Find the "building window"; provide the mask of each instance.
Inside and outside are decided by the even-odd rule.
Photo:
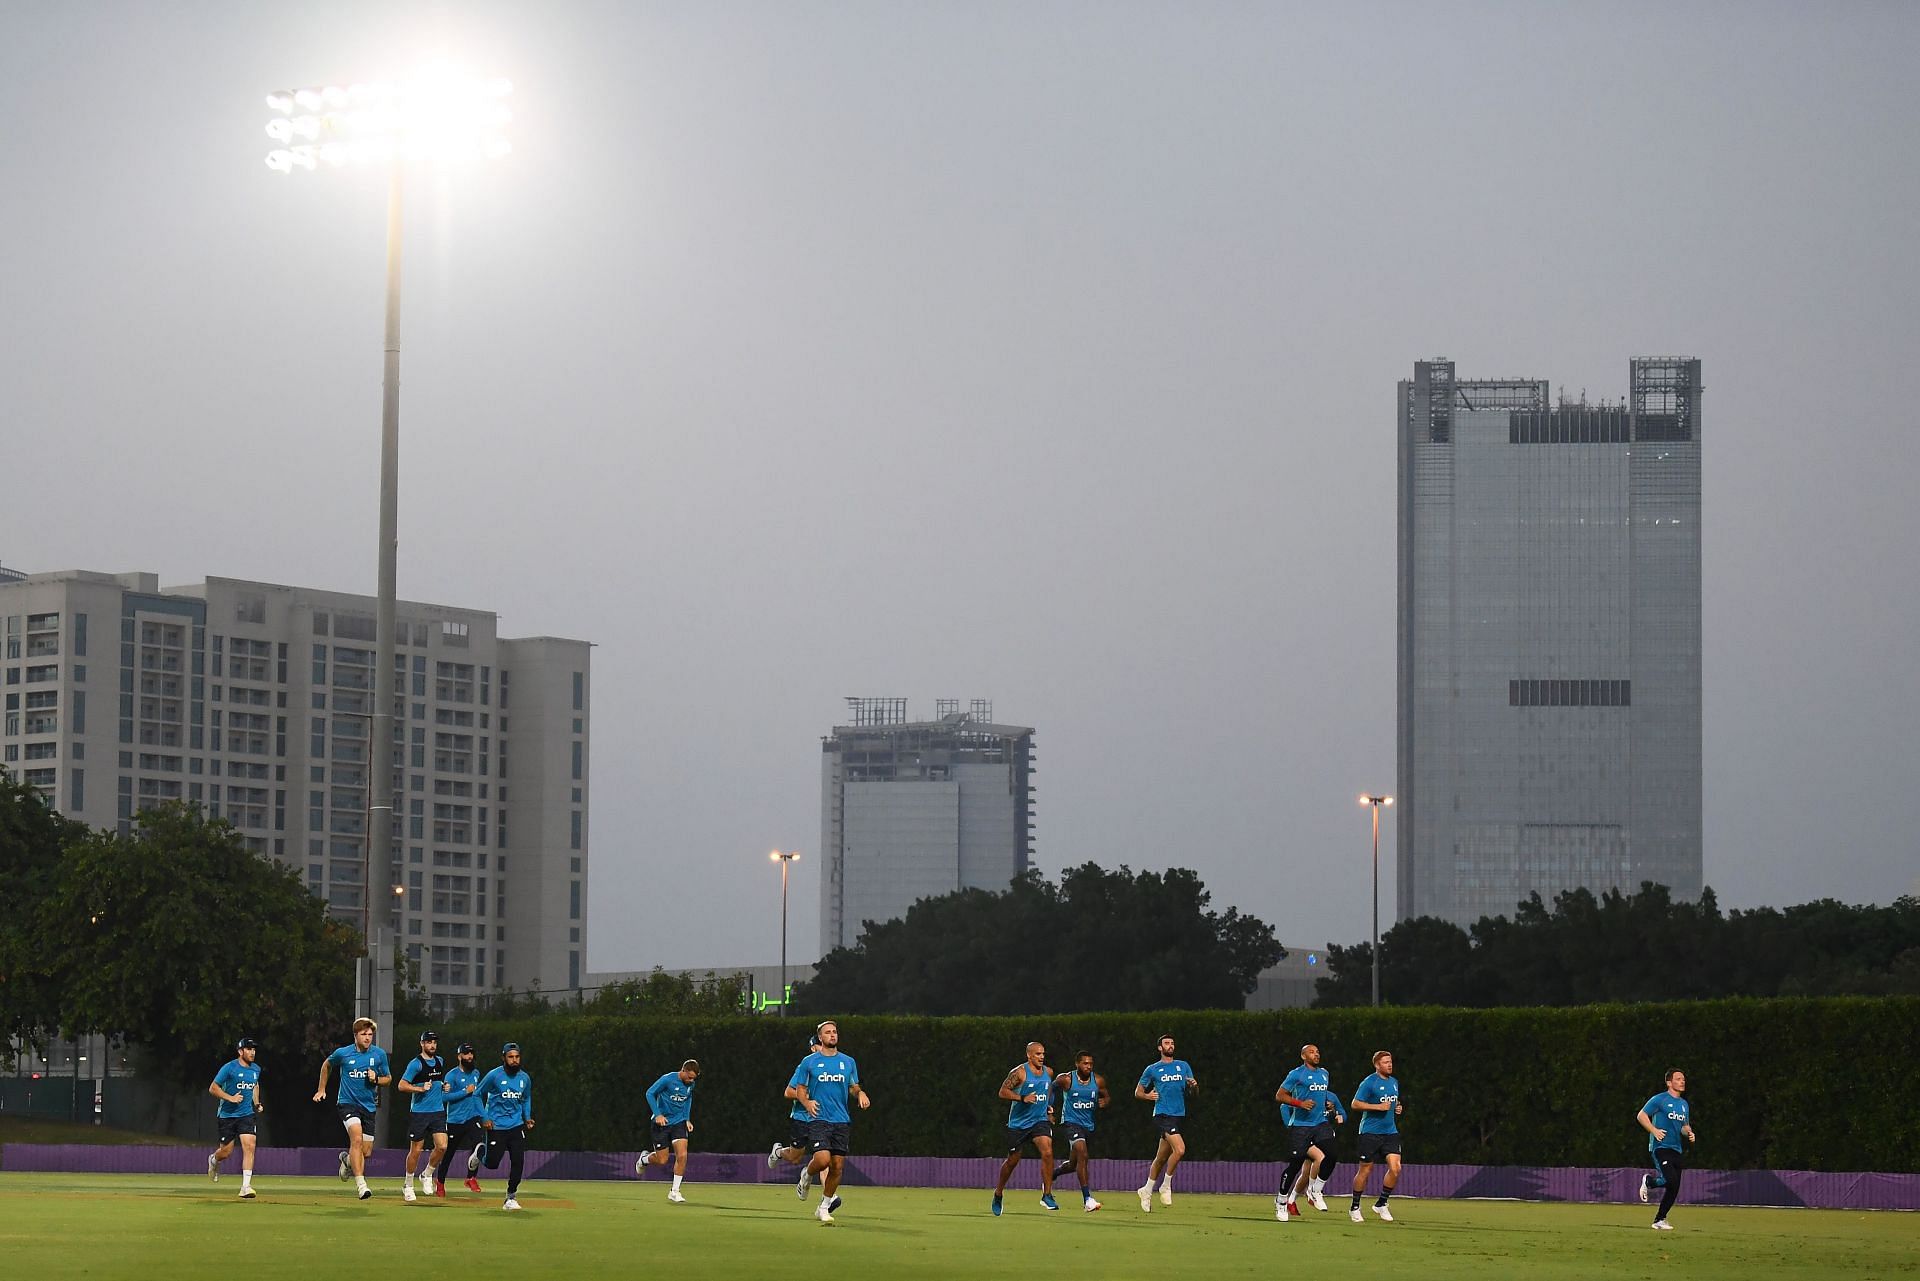
[[[584,674],[580,672],[573,672],[572,677],[572,704],[573,710],[578,711],[584,710]]]
[[[570,919],[577,920],[581,918],[581,882],[573,880],[570,884]]]
[[[580,987],[580,955],[578,951],[569,951],[569,988],[576,989]]]
[[[576,741],[571,744],[571,777],[575,780],[583,780],[584,747],[583,743]]]
[[[582,838],[583,832],[582,813],[578,811],[572,811],[570,816],[571,820],[571,849],[578,850],[582,848]]]

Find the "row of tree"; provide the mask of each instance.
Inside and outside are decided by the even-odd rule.
[[[1286,955],[1269,925],[1232,907],[1222,913],[1209,910],[1210,895],[1195,872],[1178,868],[1162,873],[1103,868],[1091,863],[1065,870],[1056,884],[1032,870],[1019,875],[1003,893],[972,889],[920,900],[901,919],[866,923],[857,943],[826,955],[812,980],[797,988],[794,1007],[801,1013],[1008,1014],[1242,1008],[1260,973]]]
[[[1920,994],[1920,899],[1904,897],[1887,906],[1854,906],[1828,899],[1785,908],[1721,911],[1710,887],[1696,902],[1676,901],[1665,887],[1647,882],[1636,892],[1575,890],[1557,895],[1550,909],[1534,894],[1510,916],[1484,917],[1468,929],[1430,916],[1399,922],[1380,940],[1381,998],[1393,1004],[1492,1007],[1779,996]],[[1318,980],[1318,1007],[1362,1005],[1370,1001],[1373,949],[1361,943],[1328,948],[1329,976]]]

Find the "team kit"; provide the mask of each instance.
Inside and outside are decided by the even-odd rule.
[[[353,1024],[353,1041],[323,1059],[313,1102],[326,1102],[331,1077],[339,1077],[332,1099],[348,1140],[339,1157],[339,1178],[353,1183],[359,1200],[374,1196],[364,1171],[373,1148],[379,1089],[391,1085],[410,1100],[402,1200],[445,1196],[446,1176],[465,1150],[465,1188],[480,1194],[479,1172],[509,1166],[502,1209],[517,1212],[527,1141],[535,1123],[531,1080],[517,1043],[502,1046],[499,1065],[479,1072],[472,1044],[459,1044],[451,1066],[439,1055],[437,1033],[422,1032],[419,1052],[395,1078],[372,1019]],[[1401,1175],[1403,1099],[1390,1050],[1372,1054],[1373,1069],[1343,1107],[1315,1046],[1308,1043],[1275,1094],[1285,1123],[1286,1163],[1275,1199],[1275,1218],[1282,1224],[1300,1216],[1301,1199],[1317,1211],[1328,1212],[1325,1190],[1337,1163],[1332,1153],[1339,1126],[1358,1113],[1358,1162],[1350,1187],[1349,1219],[1364,1222],[1362,1205],[1374,1166],[1384,1171],[1371,1211],[1382,1223],[1395,1221],[1389,1203]],[[1055,1180],[1074,1176],[1087,1214],[1101,1209],[1088,1177],[1091,1145],[1111,1095],[1089,1052],[1076,1053],[1071,1069],[1055,1073],[1046,1063],[1044,1045],[1034,1041],[999,1086],[998,1097],[1009,1104],[1006,1153],[991,1200],[991,1215],[1002,1216],[1008,1182],[1029,1148],[1040,1163],[1043,1210],[1056,1212]],[[767,1153],[768,1168],[797,1167],[795,1194],[804,1203],[816,1181],[821,1188],[812,1216],[827,1225],[842,1205],[839,1189],[851,1145],[852,1109],[872,1106],[854,1058],[841,1050],[836,1022],[821,1022],[785,1086],[789,1131]],[[1187,1104],[1201,1089],[1191,1064],[1177,1056],[1174,1038],[1165,1035],[1133,1088],[1134,1099],[1150,1104],[1159,1137],[1143,1184],[1135,1190],[1142,1213],[1173,1204],[1174,1172],[1186,1153]],[[1634,1118],[1647,1135],[1650,1167],[1637,1190],[1642,1203],[1661,1193],[1653,1228],[1666,1231],[1685,1165],[1685,1144],[1695,1142],[1683,1073],[1675,1068]],[[206,1162],[212,1180],[237,1147],[242,1156],[240,1198],[252,1199],[257,1116],[264,1110],[255,1040],[244,1037],[208,1088],[217,1101],[219,1145]],[[701,1065],[690,1058],[647,1088],[650,1136],[634,1167],[638,1177],[651,1165],[672,1166],[669,1202],[685,1203],[682,1187],[693,1130],[692,1105]]]

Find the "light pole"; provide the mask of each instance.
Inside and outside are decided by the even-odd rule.
[[[380,953],[385,945],[372,920],[375,849],[391,852],[394,829],[393,741],[394,737],[400,290],[403,236],[403,179],[405,163],[412,158],[444,159],[468,153],[498,159],[512,149],[502,133],[512,116],[504,101],[512,87],[506,79],[473,80],[436,65],[408,82],[318,86],[269,94],[265,100],[272,113],[265,131],[280,146],[265,157],[268,168],[282,174],[348,164],[385,163],[389,168],[376,631],[374,706],[368,722],[372,741],[366,820],[366,851],[361,890],[368,991],[356,999],[360,1012],[379,1019],[387,1003],[380,992]]]
[[[1362,794],[1358,803],[1372,808],[1372,874],[1373,886],[1371,954],[1372,964],[1372,1006],[1380,1006],[1380,962],[1378,916],[1379,880],[1379,842],[1380,808],[1393,805],[1393,796]]]
[[[788,987],[787,976],[787,913],[789,872],[791,863],[801,857],[799,851],[783,852],[776,850],[771,852],[770,859],[781,864],[782,885],[781,908],[781,1013],[784,1018],[787,1013]]]

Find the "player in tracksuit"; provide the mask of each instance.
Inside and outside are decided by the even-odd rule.
[[[476,1092],[485,1111],[481,1123],[488,1133],[484,1163],[488,1169],[497,1169],[503,1156],[510,1158],[508,1182],[502,1209],[512,1211],[521,1210],[515,1196],[523,1175],[526,1136],[534,1126],[530,1075],[523,1069],[521,1051],[517,1044],[509,1042],[502,1048],[502,1064],[485,1074]]]

